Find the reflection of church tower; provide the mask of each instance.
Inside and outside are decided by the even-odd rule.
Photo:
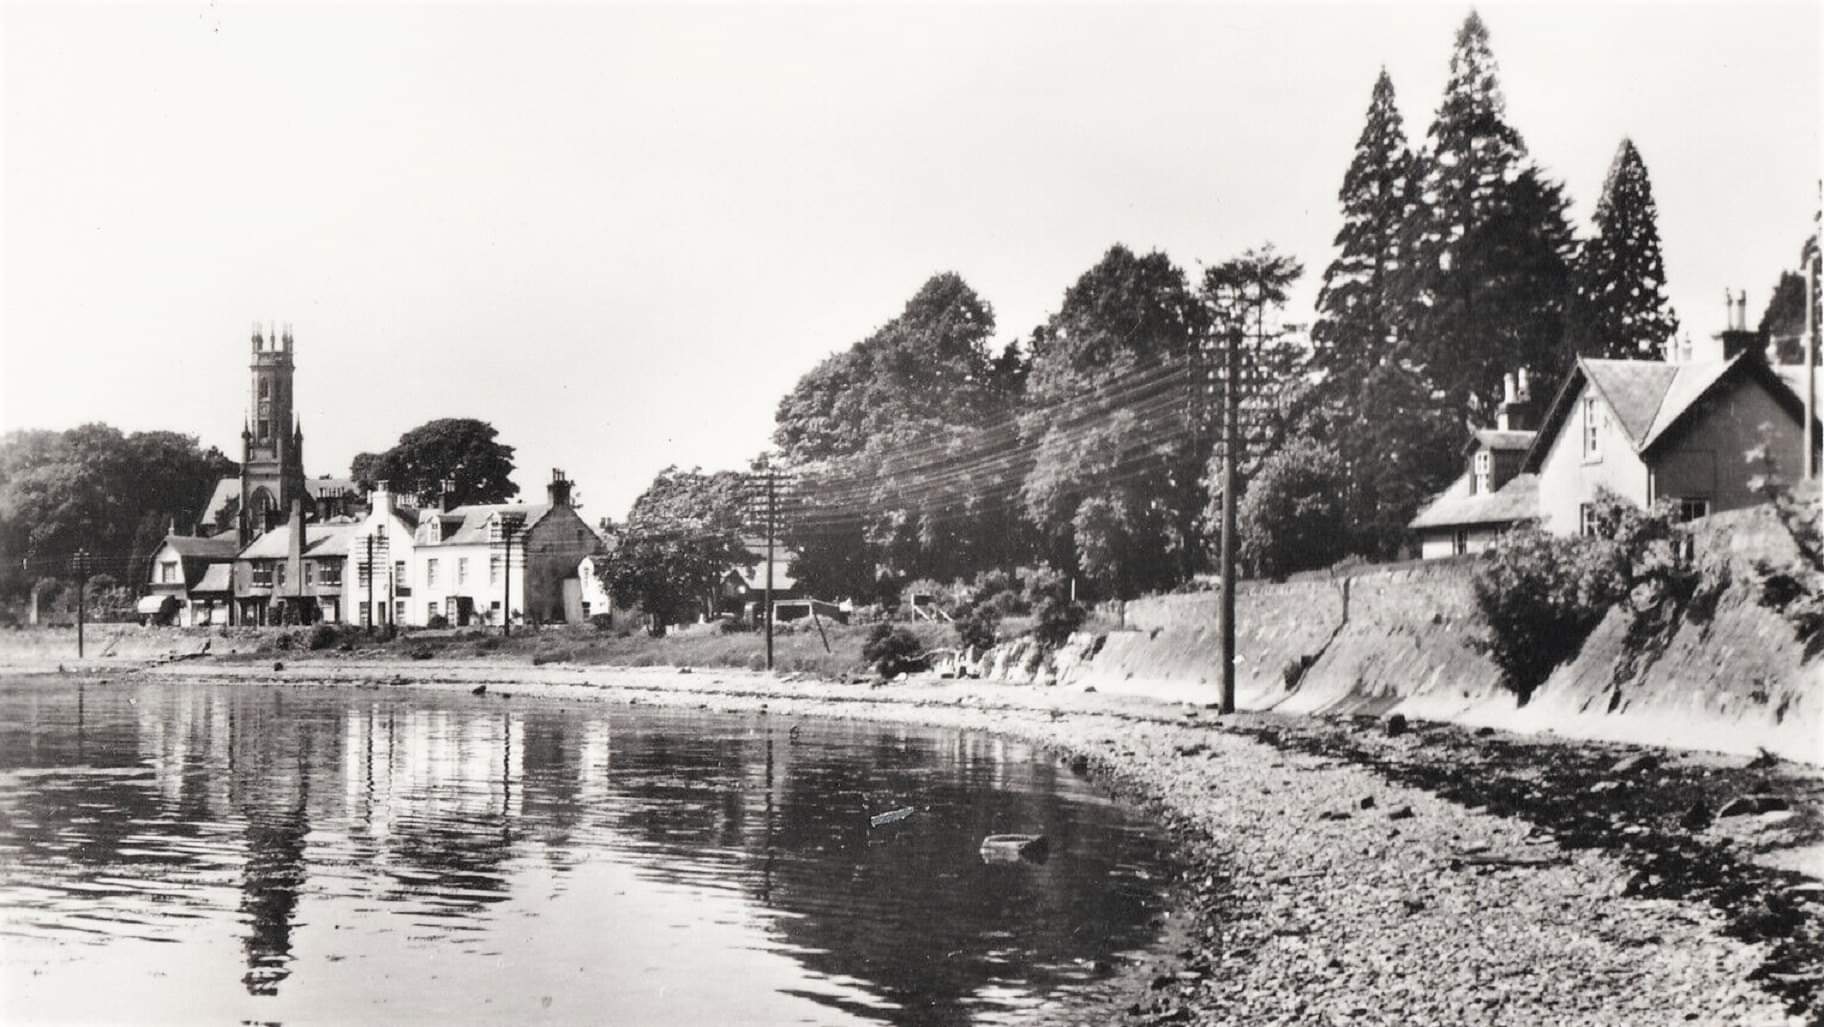
[[[285,517],[293,499],[306,499],[302,462],[302,429],[293,416],[293,339],[289,325],[280,332],[269,327],[263,335],[257,324],[252,333],[251,389],[248,419],[244,425],[241,483],[242,543],[270,528]]]

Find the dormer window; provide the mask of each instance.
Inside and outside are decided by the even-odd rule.
[[[1485,494],[1493,491],[1492,484],[1492,455],[1487,449],[1476,452],[1474,459],[1474,491],[1479,494]]]

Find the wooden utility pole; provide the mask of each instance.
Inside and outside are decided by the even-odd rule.
[[[505,546],[502,571],[503,595],[503,636],[510,636],[511,628],[511,607],[510,603],[511,585],[511,558],[512,542],[515,524],[511,521],[503,519],[501,525]]]
[[[766,567],[764,583],[765,607],[765,667],[770,672],[774,666],[773,574],[777,508],[776,495],[776,473],[769,467],[766,472]]]
[[[366,538],[366,559],[365,563],[367,584],[366,611],[367,615],[367,628],[370,633],[375,629],[377,617],[374,605],[374,569],[373,565],[374,557],[374,535],[370,532]]]
[[[77,603],[77,635],[79,660],[84,657],[84,629],[86,588],[89,566],[89,555],[86,548],[79,548],[73,556],[73,569],[77,577],[78,590]]]
[[[1243,329],[1239,325],[1224,333],[1222,400],[1223,408],[1223,443],[1220,562],[1221,588],[1221,682],[1220,713],[1234,714],[1236,703],[1235,668],[1236,647],[1235,612],[1236,489],[1237,485],[1236,463],[1238,448],[1240,336]]]

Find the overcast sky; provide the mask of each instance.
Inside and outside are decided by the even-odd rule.
[[[385,449],[409,428],[442,415],[486,418],[517,451],[519,485],[536,496],[554,465],[576,478],[588,514],[618,517],[663,465],[738,467],[767,444],[777,399],[810,367],[893,316],[930,273],[955,269],[995,306],[1001,340],[1026,334],[1113,242],[1164,251],[1189,271],[1269,240],[1307,264],[1295,318],[1305,321],[1339,221],[1336,196],[1380,66],[1388,67],[1415,142],[1431,122],[1465,5],[608,7],[270,6],[218,2],[174,7],[4,8],[0,427],[65,427],[91,420],[192,433],[238,458],[251,322],[294,324],[307,473],[343,475],[356,451]],[[1632,135],[1653,176],[1673,302],[1694,335],[1721,327],[1723,289],[1745,287],[1756,320],[1780,269],[1794,266],[1816,202],[1820,146],[1819,4],[1483,6],[1513,122],[1542,166],[1566,184],[1583,231],[1619,139]]]

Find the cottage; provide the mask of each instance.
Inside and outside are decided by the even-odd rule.
[[[234,536],[201,537],[170,534],[151,558],[147,593],[138,603],[138,614],[155,622],[188,626],[201,626],[226,622],[229,616],[230,572],[239,547]]]
[[[243,625],[308,624],[341,619],[345,569],[354,523],[305,524],[302,501],[294,501],[289,521],[262,534],[238,554],[234,562],[233,587],[236,622]]]
[[[1523,371],[1504,378],[1504,400],[1494,429],[1476,431],[1465,448],[1466,470],[1422,510],[1409,526],[1419,535],[1421,555],[1427,559],[1478,552],[1515,524],[1537,516],[1537,475],[1520,473],[1526,454],[1535,440],[1535,411],[1527,374]]]
[[[380,481],[370,496],[365,514],[353,523],[349,538],[344,580],[354,582],[344,607],[346,622],[365,626],[419,624],[427,622],[414,609],[414,583],[422,573],[415,560],[415,534],[420,517],[417,508],[399,503],[388,482]]]

